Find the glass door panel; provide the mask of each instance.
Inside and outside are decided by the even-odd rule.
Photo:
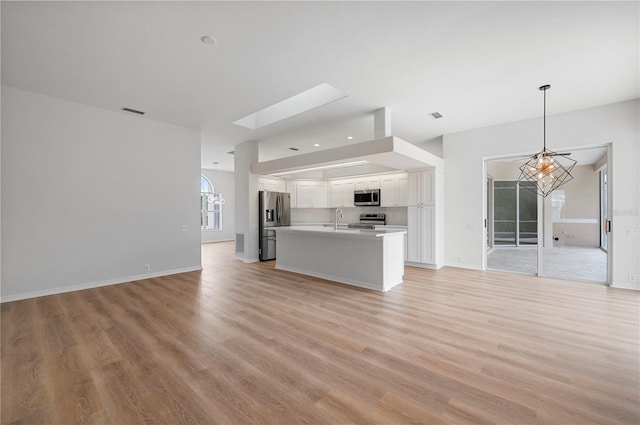
[[[516,228],[517,206],[517,194],[515,181],[494,181],[494,242],[495,246],[506,245],[516,245]]]
[[[599,282],[607,282],[607,254],[601,247],[602,240],[601,225],[602,204],[601,197],[601,174],[591,165],[577,165],[572,171],[573,179],[552,193],[545,201],[551,203],[551,214],[545,214],[545,226],[552,226],[552,241],[546,241],[541,252],[541,266],[540,275],[545,276],[571,280],[583,280]]]
[[[535,184],[528,182],[520,182],[519,187],[519,197],[518,204],[519,212],[518,245],[536,245],[538,242],[537,228],[538,216],[537,208],[538,197],[535,191]]]

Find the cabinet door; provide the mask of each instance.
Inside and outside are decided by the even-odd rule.
[[[420,243],[422,235],[421,216],[421,212],[422,208],[417,206],[409,206],[407,211],[408,215],[407,252],[407,261],[416,262],[421,262],[421,256]]]
[[[328,186],[328,208],[337,208],[342,206],[342,190],[343,190],[341,181],[331,181]]]
[[[354,201],[355,181],[351,180],[347,180],[343,182],[342,203],[342,207],[354,207]]]
[[[408,206],[414,206],[421,205],[422,201],[422,196],[421,192],[422,188],[422,172],[412,172],[408,174]]]
[[[380,189],[381,181],[379,177],[373,176],[368,177],[362,177],[355,180],[355,190],[365,190]]]
[[[421,258],[420,262],[425,263],[435,263],[434,240],[435,206],[425,206],[420,208],[421,232]]]
[[[303,182],[299,181],[296,185],[296,203],[298,208],[309,208],[312,206],[311,201],[311,183],[307,182]]]
[[[435,172],[431,170],[421,172],[421,188],[420,193],[421,201],[423,205],[434,205],[435,203],[434,191],[435,185]]]
[[[355,190],[367,190],[368,188],[368,183],[367,181],[362,179],[359,179],[355,181]]]
[[[405,175],[403,175],[398,177],[396,181],[396,202],[397,206],[408,206],[408,177]]]
[[[434,171],[431,170],[427,171],[422,171],[409,173],[408,180],[408,205],[433,205],[435,200],[434,193],[434,186],[435,182],[434,177]]]
[[[273,191],[276,192],[281,191],[282,188],[279,180],[264,178],[259,178],[258,181],[258,186],[259,190]]]
[[[314,208],[327,208],[327,187],[325,182],[316,182],[311,184],[311,206]]]
[[[392,207],[398,205],[397,196],[397,180],[392,175],[387,177],[383,177],[380,184],[381,188],[381,207]]]
[[[297,208],[297,204],[296,202],[297,198],[296,189],[296,183],[294,182],[286,182],[286,186],[285,191],[291,195],[290,198],[290,207],[293,208]]]

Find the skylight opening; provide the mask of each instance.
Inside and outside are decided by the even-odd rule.
[[[245,117],[235,121],[232,123],[250,129],[257,129],[311,110],[346,97],[348,96],[327,83],[323,83],[319,85]]]

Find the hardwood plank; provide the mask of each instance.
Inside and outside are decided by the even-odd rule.
[[[45,359],[47,350],[44,349],[43,330],[39,318],[38,299],[29,299],[18,302],[5,303],[9,306],[2,311],[2,342],[1,349],[2,367],[0,407],[2,423],[29,423],[50,424],[55,423],[53,406],[46,388],[45,374],[46,370]]]
[[[90,374],[82,355],[81,348],[74,346],[61,351],[48,353],[45,360],[45,368],[47,376],[47,390],[50,395],[54,409],[55,422],[61,424],[67,423],[82,424],[93,423],[91,417],[102,409],[102,405]]]
[[[1,304],[1,422],[6,424],[47,423],[128,423],[253,424],[257,423],[504,424],[640,424],[640,293],[582,283],[502,273],[449,268],[434,270],[405,267],[405,282],[387,293],[378,293],[274,269],[273,262],[247,264],[233,259],[233,242],[202,245],[204,270],[22,301]]]

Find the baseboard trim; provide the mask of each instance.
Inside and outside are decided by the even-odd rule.
[[[257,258],[244,258],[243,254],[241,253],[235,253],[234,258],[234,259],[242,261],[245,263],[252,263],[257,262],[260,260]]]
[[[26,299],[58,294],[100,287],[113,285],[152,278],[189,272],[202,270],[202,265],[197,266],[168,270],[160,272],[149,273],[95,282],[80,284],[29,292],[1,297],[0,303],[15,301]]]
[[[408,266],[422,268],[429,269],[438,270],[444,266],[441,265],[439,266],[435,264],[427,263],[421,263],[415,262],[405,261],[405,265]]]

